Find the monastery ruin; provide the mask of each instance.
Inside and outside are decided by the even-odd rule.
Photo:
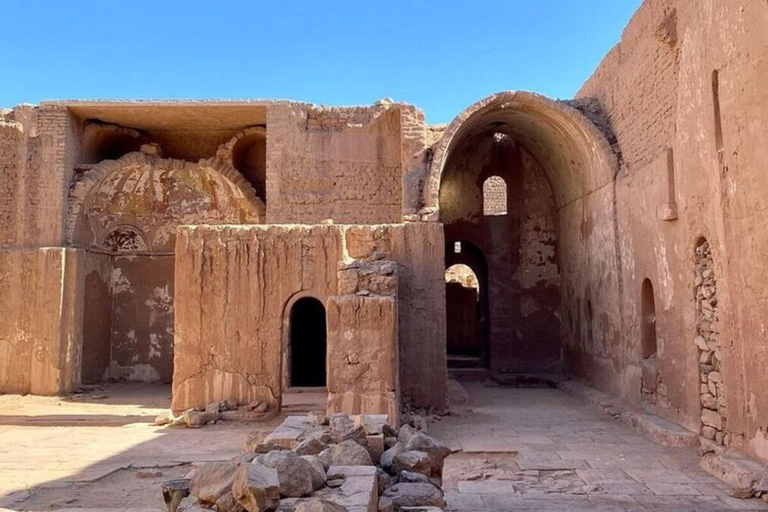
[[[371,106],[324,107],[293,101],[46,101],[0,112],[0,393],[53,395],[70,393],[82,385],[113,381],[172,383],[172,410],[181,411],[220,400],[268,402],[278,408],[287,389],[317,387],[328,390],[328,413],[387,413],[395,424],[404,403],[437,411],[445,409],[448,375],[480,379],[535,375],[565,376],[698,433],[705,440],[768,463],[768,316],[768,264],[761,254],[768,251],[768,130],[768,3],[763,0],[646,0],[620,39],[573,100],[554,100],[532,92],[505,91],[477,100],[447,125],[431,126],[417,107],[384,99]]]

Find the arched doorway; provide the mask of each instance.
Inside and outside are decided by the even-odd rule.
[[[488,275],[487,265],[483,253],[474,243],[464,240],[452,240],[448,238],[446,246],[445,274],[446,286],[447,339],[446,349],[449,368],[488,368],[489,350],[488,342],[489,338]]]
[[[290,336],[290,385],[294,387],[326,387],[326,345],[327,341],[326,314],[324,306],[320,301],[312,297],[303,297],[295,302],[291,308],[289,328]]]

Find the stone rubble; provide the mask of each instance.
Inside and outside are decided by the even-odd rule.
[[[418,510],[441,510],[445,505],[441,483],[444,459],[451,453],[450,448],[409,424],[397,429],[387,423],[387,415],[360,415],[334,414],[329,418],[319,414],[311,414],[305,417],[290,416],[267,436],[248,436],[245,453],[227,462],[212,462],[194,469],[190,474],[190,496],[184,499],[177,510],[213,510],[231,512],[273,510],[296,512],[353,512],[396,511],[414,507]],[[392,448],[382,453],[385,437],[397,440]],[[378,446],[379,455],[372,458],[371,444]],[[216,408],[201,412],[216,414]]]
[[[241,404],[231,401],[220,401],[208,404],[205,408],[194,408],[185,410],[177,416],[170,410],[158,415],[154,421],[154,425],[193,428],[199,428],[209,424],[221,421],[256,422],[267,421],[279,415],[279,410],[276,404],[272,405],[267,402],[261,402],[255,401],[248,404]]]
[[[711,246],[708,241],[703,241],[695,249],[695,267],[694,288],[696,304],[696,335],[694,342],[698,349],[700,374],[700,398],[702,407],[701,418],[701,435],[719,445],[730,446],[731,439],[726,430],[727,424],[727,409],[725,399],[725,389],[721,372],[723,353],[720,340],[720,332],[718,310],[718,297]]]

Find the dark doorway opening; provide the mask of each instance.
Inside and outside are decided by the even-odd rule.
[[[448,365],[450,369],[470,368],[488,368],[489,346],[488,276],[485,258],[481,250],[474,244],[465,240],[449,240],[446,246],[446,302],[447,324],[447,351]]]
[[[293,306],[290,313],[290,385],[296,387],[324,387],[326,383],[326,346],[327,340],[325,308],[319,300],[311,297],[305,297],[297,301]]]

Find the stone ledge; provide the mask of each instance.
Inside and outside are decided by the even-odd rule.
[[[724,450],[720,453],[706,453],[701,457],[700,466],[708,472],[739,491],[744,491],[748,493],[759,492],[768,492],[768,468],[758,462],[730,450]]]
[[[630,409],[622,400],[611,397],[601,392],[571,381],[567,381],[559,384],[557,388],[569,395],[596,405],[604,412],[622,420],[627,425],[657,444],[670,447],[693,447],[698,445],[698,434],[690,431],[668,420],[649,414]]]

